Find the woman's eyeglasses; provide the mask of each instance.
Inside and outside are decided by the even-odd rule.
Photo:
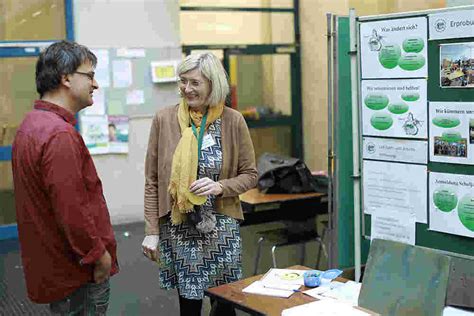
[[[198,88],[199,86],[203,84],[204,83],[198,80],[190,80],[182,78],[179,78],[177,81],[179,86],[182,87],[187,87],[188,85],[188,84],[193,88]]]

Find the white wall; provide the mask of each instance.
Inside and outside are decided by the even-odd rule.
[[[75,0],[74,5],[74,18],[75,40],[91,48],[158,48],[163,49],[163,55],[173,59],[180,59],[179,16],[179,8],[178,1],[162,0]],[[143,220],[144,168],[144,162],[152,116],[131,117],[129,125],[129,153],[125,155],[105,155],[93,156],[96,167],[103,184],[104,192],[113,224],[123,223]],[[152,99],[145,102],[153,102],[157,110],[161,107],[178,102],[178,97],[171,85],[166,87],[158,86],[153,87]]]
[[[474,5],[474,0],[446,0],[446,7],[462,6],[467,5]]]
[[[73,9],[76,40],[87,46],[130,47],[175,47],[180,45],[179,30],[179,8],[178,1],[172,0],[75,0]]]

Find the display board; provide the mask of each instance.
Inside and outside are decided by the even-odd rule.
[[[128,153],[129,125],[129,120],[137,117],[152,116],[159,107],[178,103],[178,96],[175,75],[175,68],[181,57],[181,47],[171,48],[97,48],[92,49],[98,60],[95,72],[95,78],[100,88],[94,91],[93,96],[94,104],[79,113],[80,131],[91,154],[123,154]],[[160,71],[159,65],[166,66],[167,72]]]
[[[387,17],[358,18],[359,42],[359,92],[362,165],[362,207],[364,211],[365,236],[392,240],[474,256],[474,17],[474,6],[456,9],[432,11],[428,14],[420,12]]]

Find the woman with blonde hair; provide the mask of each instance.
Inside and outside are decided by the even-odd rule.
[[[238,195],[256,186],[257,176],[254,151],[248,128],[242,114],[224,105],[229,89],[226,72],[218,58],[210,53],[188,55],[178,67],[178,85],[182,99],[180,104],[159,110],[153,118],[145,164],[145,237],[142,247],[145,256],[160,263],[160,288],[178,290],[181,316],[200,315],[204,293],[207,288],[235,281],[241,278],[241,244],[239,221],[244,219]],[[236,315],[231,306],[215,303],[212,307],[211,314],[220,315]]]

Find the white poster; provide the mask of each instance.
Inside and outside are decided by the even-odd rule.
[[[474,175],[462,175],[430,172],[429,183],[430,216],[429,229],[441,232],[474,238]]]
[[[361,64],[362,78],[402,78],[427,77],[427,21],[426,17],[417,17],[413,18],[394,19],[372,22],[360,22],[360,29]]]
[[[435,39],[442,39],[459,38],[474,37],[474,9],[470,9],[468,10],[463,10],[432,14],[429,15],[429,20],[430,40]]]
[[[110,87],[110,83],[109,54],[108,50],[104,49],[96,49],[91,51],[96,55],[97,59],[97,64],[95,70],[95,76],[94,76],[99,86],[99,90],[101,88],[105,88]]]
[[[385,210],[383,213],[379,212],[371,216],[371,240],[375,238],[400,242],[412,245],[415,245],[416,230],[415,215],[411,213],[397,212]]]
[[[464,164],[474,165],[474,102],[430,102],[429,107],[430,137],[429,141],[430,155],[430,161],[437,162]]]
[[[365,160],[363,163],[363,208],[365,213],[383,215],[387,210],[402,213],[414,214],[417,222],[423,223],[427,223],[427,204],[426,200],[427,192],[427,167],[423,165],[417,165],[371,161]]]
[[[363,137],[363,158],[365,159],[412,163],[427,164],[428,142],[420,140],[414,140],[394,139],[370,137]]]
[[[406,138],[427,138],[427,82],[424,78],[414,80],[362,80],[361,85],[361,96],[363,135],[372,136],[382,136]]]
[[[132,82],[132,64],[130,60],[114,60],[113,63],[113,83],[115,88],[122,88],[131,86]]]
[[[96,90],[94,90],[93,95],[93,104],[90,106],[84,109],[82,112],[83,115],[105,115],[105,95],[104,90],[100,89]]]
[[[90,116],[82,115],[80,121],[80,130],[85,143],[91,155],[96,154],[103,154],[108,152],[108,120],[106,115],[100,116]]]

